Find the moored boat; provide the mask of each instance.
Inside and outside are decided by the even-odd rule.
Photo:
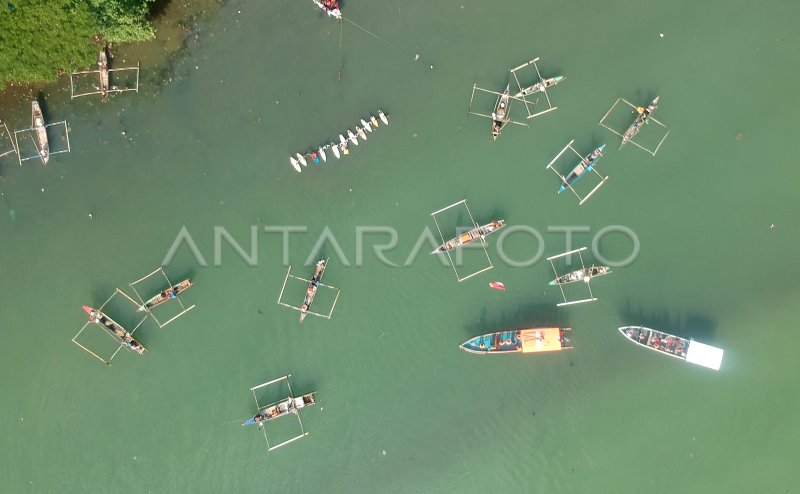
[[[356,129],[357,132],[359,136],[363,140],[367,140],[367,137],[365,132],[363,128],[357,126]]]
[[[356,145],[359,145],[358,140],[356,136],[352,131],[348,129],[347,132],[348,137],[351,142]]]
[[[377,128],[379,125],[378,121],[374,115],[370,115],[370,121],[373,127]]]
[[[315,5],[316,5],[325,13],[330,17],[334,17],[338,20],[342,20],[342,16],[338,0],[312,0]]]
[[[316,264],[314,273],[309,283],[303,303],[300,308],[301,313],[300,318],[301,323],[305,319],[312,304],[320,284],[326,267],[327,259],[320,259]]]
[[[389,124],[388,117],[382,110],[379,110],[379,117],[382,122],[386,125],[388,125]]]
[[[587,283],[594,277],[605,275],[611,273],[610,267],[600,266],[593,266],[589,268],[576,270],[565,274],[549,282],[550,285],[555,285],[566,284],[579,281],[583,281]]]
[[[43,117],[38,101],[32,101],[32,127],[35,133],[36,146],[40,157],[44,165],[47,165],[49,160],[49,143],[46,130],[46,126]]]
[[[622,137],[622,141],[620,145],[620,149],[637,135],[643,125],[645,124],[652,113],[657,107],[659,96],[656,96],[646,108],[639,107],[636,109],[637,115],[633,123],[625,132]]]
[[[552,78],[542,80],[539,82],[528,87],[522,89],[521,91],[514,95],[514,97],[519,98],[532,94],[539,92],[542,92],[551,87],[556,85],[564,80],[566,78],[563,76],[557,76]]]
[[[256,425],[260,425],[267,421],[274,419],[293,413],[297,413],[302,408],[314,405],[316,403],[313,392],[299,397],[289,397],[273,405],[268,406],[259,411],[259,413],[252,417],[242,424],[243,426]]]
[[[363,118],[359,120],[361,121],[362,127],[371,133],[372,132],[372,128],[369,122],[366,122]]]
[[[495,232],[504,226],[505,226],[505,220],[495,220],[483,226],[479,226],[456,237],[444,243],[431,252],[431,254],[443,253],[469,243],[477,239],[481,239]]]
[[[89,321],[96,324],[101,327],[118,342],[127,349],[142,354],[147,350],[138,341],[134,339],[128,331],[101,311],[84,305],[83,309],[89,316]]]
[[[299,174],[302,170],[298,162],[297,161],[294,157],[290,156],[290,164]]]
[[[137,308],[137,312],[146,311],[150,310],[170,300],[175,298],[193,285],[191,279],[187,279],[157,294],[149,299],[145,304],[141,305]]]
[[[297,160],[305,167],[307,167],[307,161],[306,161],[304,156],[299,153],[296,153]]]
[[[460,345],[461,349],[467,352],[477,354],[532,353],[538,353],[558,351],[573,348],[567,335],[572,331],[571,328],[550,327],[542,327],[492,333],[479,336],[470,339]]]
[[[324,148],[324,146],[320,146],[318,149],[318,153],[320,157],[321,157],[323,162],[327,162],[327,157]]]
[[[500,135],[504,127],[509,121],[508,114],[510,99],[509,89],[510,85],[507,86],[503,93],[499,95],[493,112],[491,116],[492,121],[491,132],[493,140],[496,140]]]
[[[562,183],[559,188],[558,193],[562,192],[575,183],[587,172],[591,171],[595,164],[602,156],[605,148],[605,144],[603,144],[585,157],[576,165],[566,177],[566,181]]]
[[[641,326],[623,326],[617,330],[630,341],[654,351],[692,363],[716,370],[720,368],[724,350],[692,340],[683,338]]]
[[[334,142],[330,142],[330,147],[334,155],[338,160],[340,157],[339,145]]]
[[[98,58],[98,62],[100,81],[100,85],[101,97],[103,101],[108,97],[109,83],[109,69],[107,52],[105,47],[100,50]]]

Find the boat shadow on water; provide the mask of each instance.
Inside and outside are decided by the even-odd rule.
[[[480,316],[472,320],[474,321],[464,327],[464,335],[466,339],[493,332],[506,331],[536,327],[569,327],[567,314],[563,310],[559,311],[553,304],[522,304],[516,310],[498,311],[493,308],[490,315],[488,307],[482,308]]]
[[[658,312],[648,311],[638,308],[634,308],[629,300],[625,307],[619,310],[622,325],[642,326],[665,332],[679,337],[697,340],[702,343],[713,344],[718,322],[707,315],[692,312],[681,314],[666,310]]]

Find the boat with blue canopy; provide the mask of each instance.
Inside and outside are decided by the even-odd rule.
[[[460,348],[466,352],[478,354],[537,353],[550,352],[573,348],[567,335],[573,330],[569,328],[553,327],[541,327],[491,333],[472,338],[461,344]]]

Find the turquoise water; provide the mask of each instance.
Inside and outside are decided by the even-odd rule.
[[[73,153],[54,157],[47,168],[0,159],[2,202],[0,214],[0,326],[5,337],[0,354],[0,418],[5,438],[0,470],[4,492],[463,492],[794,492],[791,465],[800,431],[795,420],[798,271],[794,266],[797,173],[790,140],[798,130],[791,101],[798,45],[792,5],[728,4],[726,9],[691,3],[574,2],[566,4],[405,2],[398,4],[355,1],[344,4],[345,16],[385,40],[378,40],[346,21],[342,26],[342,78],[339,82],[339,26],[302,2],[229,2],[167,70],[143,67],[142,93],[121,95],[102,105],[93,100],[49,101],[49,117],[69,120]],[[398,232],[398,246],[385,255],[402,265],[425,228],[435,229],[430,212],[465,198],[479,223],[498,216],[541,232],[547,257],[565,251],[564,238],[547,227],[587,226],[591,233],[575,235],[575,245],[590,245],[595,231],[620,224],[635,232],[642,248],[634,263],[592,283],[597,302],[559,310],[548,262],[517,269],[498,260],[496,236],[488,239],[495,269],[459,284],[451,270],[424,252],[407,267],[390,267],[367,251],[356,267],[357,226],[387,226]],[[200,266],[184,246],[166,269],[173,282],[190,275],[196,283],[183,300],[198,307],[162,330],[149,320],[135,333],[150,350],[143,358],[123,351],[108,369],[69,342],[85,321],[82,304],[99,305],[115,290],[157,268],[184,225],[209,266]],[[487,120],[466,116],[472,83],[492,90],[505,86],[508,69],[539,55],[545,75],[564,73],[568,79],[549,93],[559,109],[522,127],[510,127],[492,144]],[[318,391],[319,406],[302,412],[308,438],[268,454],[259,432],[238,425],[255,411],[250,387],[291,372],[295,392]],[[345,267],[329,243],[322,252],[333,257],[324,281],[342,289],[332,319],[306,318],[276,304],[287,269],[306,278],[312,269],[303,265],[327,225],[351,264]],[[574,350],[548,355],[481,357],[460,352],[456,345],[473,336],[493,331],[552,324],[572,326]],[[596,124],[617,97],[643,103],[657,94],[662,98],[655,116],[673,129],[655,159],[630,145],[617,152],[618,138]],[[722,370],[715,372],[639,350],[616,333],[624,324],[642,324],[725,348]],[[582,151],[606,142],[609,150],[597,166],[610,180],[583,206],[566,194],[557,195],[558,179],[544,167],[571,138]],[[286,156],[330,139],[380,107],[393,119],[343,159],[294,173]],[[214,227],[223,227],[248,250],[251,226],[257,227],[255,267],[223,244],[220,264],[214,263]],[[508,237],[504,248],[513,259],[531,258],[538,245],[522,234]],[[600,253],[614,260],[630,255],[631,243],[618,234],[600,240]],[[292,235],[285,265],[279,235],[263,233],[264,226],[304,225],[310,233]],[[134,314],[121,303],[110,315],[126,326],[136,324]],[[292,419],[282,419],[273,433],[292,435]],[[494,100],[476,98],[475,111],[489,112]],[[494,279],[506,283],[505,293],[487,287]],[[522,107],[511,105],[512,118],[523,119]],[[366,243],[385,243],[387,235],[374,235]]]

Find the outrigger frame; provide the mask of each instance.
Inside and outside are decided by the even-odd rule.
[[[298,306],[293,306],[282,301],[282,297],[289,277],[302,281],[308,284],[311,283],[311,280],[292,275],[291,274],[291,265],[290,265],[283,283],[277,302],[280,305],[302,312],[302,309]],[[334,301],[328,314],[323,314],[315,312],[311,310],[307,310],[306,313],[327,319],[331,319],[334,310],[341,291],[339,288],[319,282],[319,287],[326,287],[336,291],[336,295]],[[327,257],[326,262],[327,264]]]
[[[111,335],[106,331],[103,332],[109,335],[113,339],[119,343],[119,346],[108,359],[104,358],[94,351],[78,341],[78,338],[87,327],[92,324],[97,324],[90,320],[89,319],[72,339],[72,342],[82,349],[108,366],[111,366],[111,362],[125,345]],[[96,310],[102,312],[104,307],[117,295],[120,294],[135,305],[138,305],[136,301],[119,289],[115,289],[114,293]],[[131,336],[135,333],[147,318],[146,314],[127,335]]]
[[[653,149],[646,148],[635,141],[635,137],[628,141],[636,146],[654,156],[655,156],[661,146],[671,131],[667,126],[651,116],[644,122],[646,123],[652,121],[666,130],[666,132],[655,148]],[[628,105],[635,112],[638,107],[623,98],[618,98],[598,123],[603,127],[622,138],[624,135],[604,123],[605,120],[615,107],[621,101]]]
[[[596,163],[593,165],[591,170],[599,177],[600,181],[586,196],[582,197],[567,181],[566,177],[553,168],[553,164],[569,149],[577,156],[579,161],[582,161],[585,157],[572,147],[574,140],[573,138],[556,156],[545,168],[552,170],[555,174],[561,178],[563,184],[566,184],[567,186],[579,200],[579,205],[583,205],[606,181],[610,177],[606,176],[605,177],[596,170]],[[595,161],[599,161],[603,155],[601,152],[601,156]]]
[[[528,114],[528,120],[548,113],[557,109],[559,107],[553,105],[550,99],[546,87],[541,90],[544,94],[549,108],[540,112],[532,113],[528,105],[535,106],[538,101],[531,103],[523,96],[519,98],[512,96],[515,99],[521,100],[525,105],[526,110]],[[541,58],[537,57],[510,70],[511,73],[517,85],[519,92],[523,92],[523,87],[517,76],[516,71],[520,70],[532,64],[533,64],[540,82],[544,83],[545,80],[541,74],[537,64],[540,59]]]
[[[36,131],[33,127],[14,131],[14,138],[16,146],[18,159],[20,166],[22,166],[22,162],[33,159],[38,158],[44,163],[44,159],[38,151],[39,148],[35,139],[31,132]],[[23,158],[21,155],[21,150],[17,135],[24,132],[25,132],[31,139],[37,151],[35,155]],[[58,151],[49,151],[47,156],[58,154],[71,152],[69,137],[68,125],[66,120],[55,122],[44,125],[45,129],[49,128],[49,127],[63,124],[66,138],[67,149]]]
[[[481,88],[474,84],[473,87],[468,110],[468,115],[473,115],[491,119],[492,120],[496,120],[490,115],[474,112],[472,110],[472,106],[476,90],[502,97],[503,93],[498,92]],[[522,122],[518,122],[508,118],[501,121],[522,126],[529,127],[528,123]],[[523,101],[522,99],[509,95],[509,99],[512,100]],[[510,101],[508,105],[510,112]]]
[[[300,434],[289,439],[281,442],[275,445],[271,445],[269,439],[266,429],[267,427],[265,423],[260,423],[259,427],[262,431],[268,448],[266,452],[269,452],[305,437],[310,433],[305,431],[299,411],[296,409],[290,412],[294,414],[298,420],[301,430]],[[256,394],[256,390],[281,382],[285,380],[289,388],[289,395],[288,399],[292,399],[295,397],[289,380],[292,374],[287,375],[259,385],[250,388],[252,393],[259,413],[263,410],[273,406],[284,400],[280,400],[266,405],[261,405]]]
[[[180,299],[180,295],[176,294],[175,299],[181,307],[181,311],[163,323],[159,321],[151,309],[146,308],[146,299],[144,299],[135,286],[137,284],[144,281],[160,272],[166,281],[169,288],[175,286],[168,277],[162,265],[161,266],[149,274],[133,282],[129,283],[129,285],[134,292],[141,303],[141,306],[145,306],[144,311],[151,316],[161,329],[163,328],[173,321],[196,307],[194,304],[188,307],[186,307]]]
[[[492,269],[494,266],[488,253],[487,244],[484,238],[480,236],[480,241],[488,262],[489,266],[463,277],[459,273],[453,260],[450,254],[450,250],[446,250],[445,252],[456,275],[459,283]],[[431,213],[443,244],[446,242],[440,227],[436,218],[436,215],[456,206],[463,204],[466,209],[472,225],[470,229],[479,227],[472,216],[465,199],[462,200]]]
[[[15,140],[14,136],[8,128],[5,122],[0,119],[0,128],[4,129],[10,143],[11,143],[12,149],[8,151],[4,151],[0,148],[0,158],[12,153],[19,155],[18,151],[16,147]]]
[[[136,67],[128,67],[112,69],[107,69],[109,76],[113,72],[119,72],[132,70],[136,70],[136,82],[134,88],[126,88],[122,89],[109,84],[109,88],[105,92],[106,94],[132,91],[139,92],[139,84],[140,68],[138,62]],[[84,93],[75,93],[73,77],[80,74],[88,74],[97,73],[100,78],[101,69],[95,69],[97,70],[77,71],[70,74],[70,83],[71,99],[75,99],[75,98],[103,93],[102,89]]]
[[[573,254],[577,253],[579,257],[582,269],[586,269],[581,253],[587,249],[587,247],[581,247],[583,248],[576,249],[554,256],[549,257],[546,259],[550,262],[557,280],[561,276],[558,272],[553,261],[560,258],[573,255]],[[596,301],[597,299],[593,294],[590,286],[590,282],[586,281],[586,285],[589,293],[589,298],[571,301],[568,300],[565,293],[562,284],[557,284],[560,290],[564,301],[563,303],[558,303],[557,306],[558,307]]]

